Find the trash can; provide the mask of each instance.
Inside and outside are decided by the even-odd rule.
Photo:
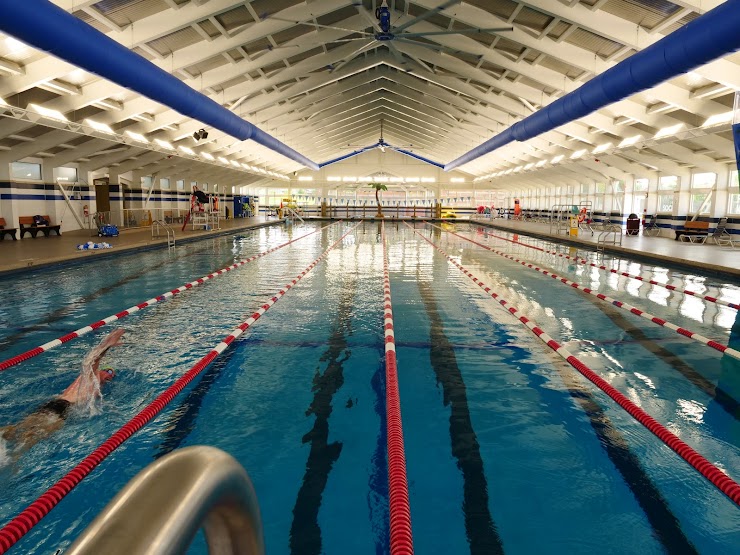
[[[626,235],[638,235],[639,233],[640,221],[639,217],[635,213],[631,213],[627,218],[626,227]]]

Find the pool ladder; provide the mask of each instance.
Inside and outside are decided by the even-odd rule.
[[[168,249],[171,249],[175,247],[175,232],[169,224],[162,220],[154,220],[151,225],[152,233],[152,238],[156,238],[160,237],[160,231],[163,227],[167,234],[167,239]]]
[[[203,528],[209,554],[226,555],[265,555],[262,526],[256,494],[246,471],[232,456],[219,449],[207,446],[194,446],[177,450],[150,464],[126,485],[64,553],[68,555],[118,555],[140,553],[185,553],[199,529]]]
[[[597,251],[604,252],[607,243],[617,246],[622,246],[622,229],[620,225],[608,223],[604,225],[599,234],[597,240]]]

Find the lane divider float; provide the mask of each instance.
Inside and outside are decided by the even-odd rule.
[[[390,528],[390,551],[392,555],[401,555],[414,554],[413,546],[407,476],[401,412],[392,306],[384,221],[381,228],[383,251],[384,335],[385,350],[387,434]]]
[[[518,315],[519,310],[501,297],[430,240],[406,223],[420,237],[443,255],[450,262],[484,291],[495,299],[510,313],[526,326],[542,341],[585,377],[610,397],[633,417],[688,463],[736,504],[740,507],[740,485],[639,407],[547,334],[533,321],[523,316]]]
[[[160,412],[196,377],[219,355],[223,352],[256,321],[320,262],[333,249],[361,223],[357,223],[352,227],[288,284],[265,303],[194,365],[172,385],[104,442],[36,500],[4,526],[0,530],[0,555],[4,554],[34,527],[43,518],[75,487],[96,467],[116,449],[156,416]]]
[[[131,314],[164,301],[180,293],[193,288],[230,271],[274,252],[293,243],[318,232],[339,222],[335,222],[246,259],[230,266],[226,267],[153,298],[133,306],[108,317],[90,324],[30,350],[0,362],[0,371],[3,371],[22,362],[39,355],[67,342],[71,341],[112,322],[118,321]]]
[[[639,276],[617,270],[593,263],[585,259],[574,257],[557,252],[548,250],[528,244],[523,242],[510,239],[490,233],[491,236],[500,239],[553,255],[596,268],[607,271],[613,274],[631,278],[646,283],[665,288],[669,290],[732,308],[736,310],[740,310],[740,304],[730,302],[714,297],[679,288],[669,284],[665,284],[651,279],[649,280]]]
[[[621,308],[648,320],[657,325],[674,331],[678,334],[698,342],[736,359],[740,360],[740,351],[679,326],[653,315],[625,302],[620,301],[586,287],[580,285],[574,282],[547,270],[538,267],[528,261],[524,261],[506,253],[496,250],[486,245],[454,232],[443,230],[458,237],[520,264],[526,267],[537,271],[575,289],[580,290],[614,306]],[[441,229],[433,224],[429,224],[436,228]]]

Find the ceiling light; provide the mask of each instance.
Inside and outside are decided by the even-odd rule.
[[[343,183],[344,182],[356,182],[357,180],[357,178],[352,176],[346,176],[342,178]]]
[[[461,183],[465,182],[465,178],[459,177],[452,177],[451,180],[452,183]]]
[[[28,49],[28,46],[25,44],[12,37],[6,37],[5,40],[6,47],[14,54],[18,54]]]
[[[385,183],[389,181],[389,180],[388,176],[377,176],[372,178],[372,181],[380,183]]]
[[[622,148],[633,145],[639,141],[642,137],[643,136],[638,134],[634,136],[626,138],[621,141],[617,147]]]
[[[6,106],[8,105],[6,101],[4,99],[0,97],[0,106]]]
[[[576,159],[581,157],[587,153],[587,149],[581,149],[571,154],[570,159]]]
[[[110,99],[102,99],[94,101],[90,105],[104,109],[120,111],[123,110],[123,103]]]
[[[597,147],[593,149],[592,153],[596,154],[597,153],[603,152],[607,150],[613,146],[613,143],[609,142],[610,143],[605,143],[597,146]]]
[[[174,150],[174,148],[169,142],[159,139],[154,139],[155,144],[156,143],[161,147],[170,150]]]
[[[141,134],[130,131],[126,131],[125,134],[129,136],[131,138],[137,141],[144,143],[149,143],[149,140]]]
[[[178,124],[168,124],[160,127],[158,129],[174,131],[176,131],[180,128]]]
[[[565,155],[558,155],[553,158],[552,157],[551,163],[554,164],[555,164],[563,160],[564,156]]]
[[[143,122],[147,122],[151,123],[154,122],[154,116],[148,113],[140,113],[142,114],[138,114],[130,116],[130,119],[137,121]]]
[[[221,163],[226,164],[227,164],[228,166],[229,162],[225,157],[221,156],[219,156],[218,159]]]
[[[232,166],[236,167],[241,169],[241,166],[239,162],[233,160],[230,162]]]
[[[61,112],[43,107],[36,104],[29,104],[28,107],[31,108],[39,114],[48,118],[56,120],[65,122],[69,121]]]
[[[303,182],[313,181],[313,177],[311,176],[299,176],[298,179],[298,181],[305,181]]]
[[[56,92],[73,95],[78,95],[81,93],[80,88],[75,85],[70,84],[54,79],[38,84],[38,87],[48,90],[51,90],[51,92]]]
[[[337,182],[341,181],[341,178],[338,176],[329,176],[328,178],[327,176],[327,181],[332,182]]]
[[[84,119],[85,123],[90,127],[97,131],[102,132],[108,134],[114,134],[114,132],[108,125],[95,121],[91,119]]]
[[[181,151],[187,154],[194,156],[195,154],[195,152],[191,149],[185,146],[181,145],[180,144],[179,148]]]
[[[420,178],[418,177],[409,177],[405,178],[405,180],[406,183],[418,183],[420,180]]]
[[[732,122],[733,118],[733,111],[723,113],[710,116],[702,125],[702,127],[708,127],[721,124],[728,123]]]
[[[390,177],[389,180],[390,182],[399,183],[403,182],[403,178],[401,177]]]
[[[214,159],[213,155],[207,152],[202,152],[201,151],[200,156],[208,160],[213,161]]]
[[[683,123],[678,123],[678,124],[660,129],[653,138],[656,139],[664,137],[672,136],[679,132],[685,124]]]
[[[544,166],[547,162],[547,160],[540,160],[540,161],[536,163],[536,167],[540,167]]]
[[[525,171],[526,170],[531,169],[533,166],[534,168],[534,163],[529,163],[524,166]]]

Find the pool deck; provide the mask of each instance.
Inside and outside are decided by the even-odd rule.
[[[0,246],[0,274],[17,273],[64,263],[85,261],[129,251],[157,248],[166,248],[167,240],[165,236],[153,239],[150,227],[122,231],[118,238],[101,238],[92,235],[88,229],[64,233],[60,238],[54,235],[47,238],[41,234],[34,240],[27,235],[23,240],[14,241],[7,236]],[[607,245],[605,255],[621,256],[690,269],[740,280],[740,250],[716,245],[676,241],[671,237],[646,237],[641,234],[636,236],[622,235],[622,246]],[[590,231],[579,230],[578,237],[550,233],[550,226],[546,224],[496,218],[476,220],[470,222],[512,232],[567,243],[579,248],[595,250],[598,238],[598,231],[592,236]],[[181,231],[180,226],[175,226],[176,242],[180,244],[278,223],[274,217],[257,216],[252,218],[221,220],[219,230],[188,229]],[[105,241],[113,245],[112,249],[77,251],[77,245],[88,241],[99,242]],[[460,224],[469,220],[448,220]]]

